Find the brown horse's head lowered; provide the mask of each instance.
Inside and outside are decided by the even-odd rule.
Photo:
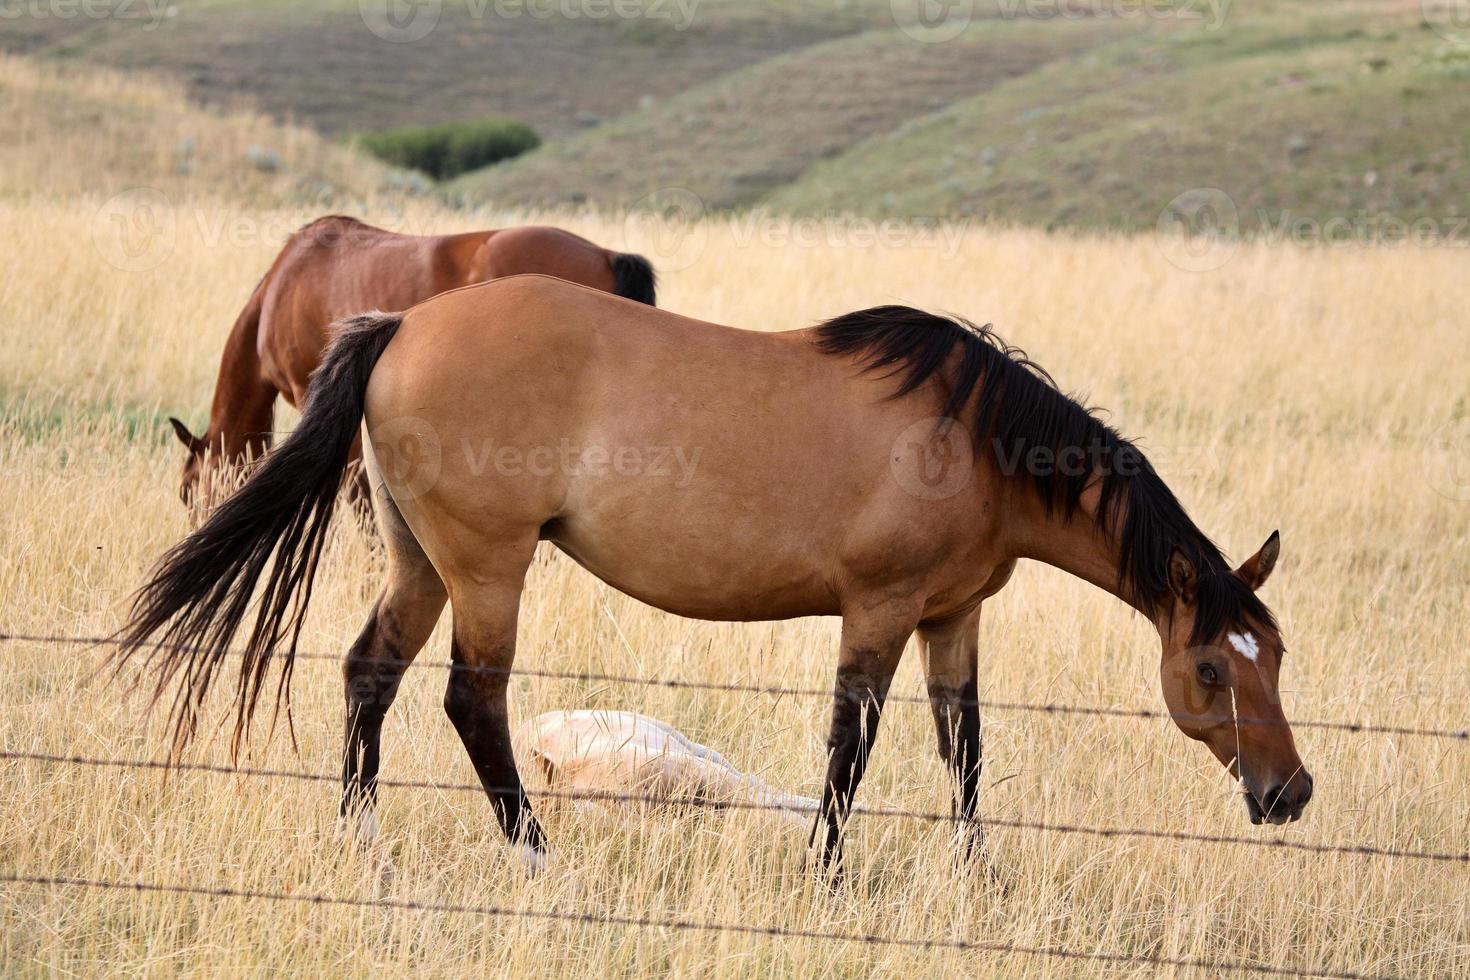
[[[1254,594],[1270,575],[1279,553],[1279,535],[1274,532],[1260,550],[1237,569],[1224,568],[1213,562],[1202,562],[1205,571],[1179,549],[1170,556],[1168,578],[1172,599],[1160,630],[1163,641],[1161,676],[1166,703],[1176,723],[1186,735],[1204,742],[1217,759],[1238,777],[1252,823],[1297,821],[1312,795],[1313,780],[1300,759],[1280,702],[1278,680],[1284,649],[1274,618]]]
[[[208,505],[202,498],[201,488],[211,483],[211,455],[208,450],[208,441],[204,438],[194,435],[182,420],[171,416],[168,420],[175,434],[187,453],[182,471],[179,492],[180,500],[192,511],[208,509]]]

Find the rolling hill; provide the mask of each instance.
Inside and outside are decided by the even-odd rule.
[[[963,99],[1115,37],[1129,29],[1126,24],[994,22],[979,25],[950,43],[925,45],[892,28],[838,39],[772,58],[575,137],[554,141],[538,152],[462,178],[451,188],[472,199],[494,199],[562,205],[590,200],[617,208],[664,187],[682,187],[698,195],[708,207],[722,209],[757,203],[801,178],[815,165]]]
[[[242,103],[333,137],[404,123],[503,113],[532,123],[547,141],[536,153],[461,178],[446,189],[451,202],[622,208],[658,188],[691,190],[709,208],[933,218],[954,216],[1045,227],[1146,228],[1182,192],[1216,187],[1230,199],[1245,230],[1316,234],[1327,221],[1349,219],[1356,235],[1381,219],[1454,223],[1464,204],[1470,136],[1470,42],[1437,18],[1435,0],[1261,0],[1252,4],[1180,3],[1187,17],[1141,16],[1138,4],[1073,3],[1073,9],[1134,12],[1126,16],[1053,17],[1057,4],[988,0],[956,37],[897,24],[888,0],[703,0],[683,25],[653,18],[552,20],[498,15],[484,3],[447,2],[433,31],[414,43],[389,43],[367,28],[355,0],[294,4],[214,0],[182,6],[155,25],[19,17],[0,21],[0,46],[45,57],[155,72],[179,80],[196,101],[233,107]]]
[[[1297,223],[1303,236],[1333,218],[1368,224],[1388,218],[1448,223],[1466,208],[1465,191],[1470,185],[1470,48],[1451,44],[1405,15],[1364,18],[1360,10],[1327,8],[1310,14],[1242,22],[1218,33],[1175,31],[1129,37],[1069,61],[1058,61],[821,161],[762,201],[779,210],[803,212],[835,210],[897,215],[972,215],[1040,226],[1152,228],[1168,201],[1191,188],[1219,188],[1235,202],[1243,230],[1278,234]]]

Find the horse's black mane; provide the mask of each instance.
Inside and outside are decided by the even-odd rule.
[[[1248,619],[1275,630],[1273,615],[1231,568],[1218,548],[1199,530],[1138,448],[1057,387],[1049,375],[1022,352],[1005,344],[991,329],[901,306],[884,306],[847,314],[819,326],[817,346],[826,353],[855,356],[866,370],[883,371],[899,380],[896,398],[910,393],[938,375],[950,389],[942,414],[957,419],[973,397],[974,436],[982,446],[988,440],[1004,473],[1015,474],[1030,468],[1034,487],[1048,512],[1072,519],[1094,474],[1101,474],[1099,526],[1116,529],[1120,553],[1119,586],[1139,610],[1154,616],[1172,600],[1167,570],[1175,548],[1195,567],[1197,580],[1196,616],[1190,645],[1209,643],[1230,625]],[[1033,452],[1043,465],[1027,462]]]

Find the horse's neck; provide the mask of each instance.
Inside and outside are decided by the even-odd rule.
[[[269,445],[277,390],[264,378],[258,350],[258,333],[261,300],[266,284],[262,281],[239,316],[226,342],[211,407],[209,426],[205,437],[208,445],[228,459],[235,459],[249,452],[258,455]]]
[[[1090,491],[1084,494],[1079,510],[1069,519],[1055,511],[1049,514],[1034,496],[1025,496],[1024,513],[1011,534],[1017,543],[1018,557],[1030,558],[1056,567],[1088,582],[1136,608],[1119,573],[1122,558],[1114,528],[1102,528],[1097,512],[1096,492]],[[1120,526],[1124,513],[1120,510],[1115,518],[1115,527]]]

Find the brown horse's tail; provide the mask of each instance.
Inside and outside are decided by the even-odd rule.
[[[614,253],[610,261],[614,277],[614,294],[656,307],[656,288],[657,276],[650,262],[641,255],[621,253]]]
[[[241,487],[212,512],[204,524],[165,554],[135,597],[128,623],[117,633],[119,667],[140,649],[148,648],[147,665],[156,675],[154,703],[175,679],[180,680],[171,711],[176,757],[195,733],[199,712],[215,675],[229,654],[228,644],[245,619],[258,584],[265,575],[251,631],[244,645],[235,694],[236,720],[232,749],[237,754],[256,708],[267,669],[277,646],[287,641],[275,704],[286,700],[289,720],[289,684],[294,656],[315,573],[352,446],[362,420],[366,387],[374,366],[402,323],[401,314],[369,313],[342,321],[312,380],[301,421],[289,437],[266,456]]]

